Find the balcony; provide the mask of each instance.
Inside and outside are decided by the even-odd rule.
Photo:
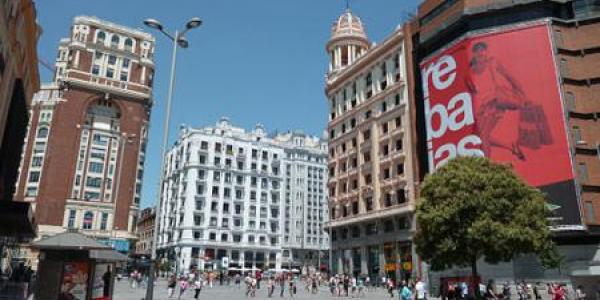
[[[392,154],[388,152],[388,154],[384,156],[381,152],[380,154],[380,164],[389,164],[392,160]]]
[[[400,176],[396,175],[386,179],[380,178],[381,186],[382,189],[394,189],[406,186],[406,178],[402,175]]]
[[[397,126],[399,127],[395,127],[391,132],[391,136],[393,136],[395,137],[403,134],[404,132],[404,127],[402,126]]]
[[[361,193],[366,196],[372,195],[373,193],[373,187],[370,185],[366,185],[361,187]]]
[[[395,160],[397,159],[401,159],[400,160],[404,161],[405,157],[405,154],[403,150],[399,150],[392,152],[391,157],[391,158]]]

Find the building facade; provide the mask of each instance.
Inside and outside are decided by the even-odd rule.
[[[39,223],[39,236],[43,237],[72,229],[117,246],[120,251],[128,251],[131,241],[135,239],[136,218],[138,213],[149,117],[153,101],[152,93],[154,37],[146,33],[92,17],[80,16],[75,18],[70,31],[70,37],[60,41],[54,82],[45,86],[36,96],[31,109],[31,116],[16,197],[34,205],[36,217]]]
[[[327,160],[327,143],[323,139],[309,136],[299,131],[276,135],[274,139],[277,144],[284,148],[283,167],[283,179],[284,207],[283,224],[284,228],[283,237],[283,264],[289,267],[301,269],[303,274],[309,273],[319,270],[327,269],[328,249],[329,241],[323,226],[328,220],[327,187],[327,168],[325,164]]]
[[[545,123],[550,123],[553,142],[533,145],[522,138],[514,142],[512,152],[493,147],[489,152],[484,146],[482,153],[493,160],[510,162],[524,179],[545,192],[553,210],[552,225],[555,239],[564,258],[561,270],[544,270],[533,256],[521,257],[512,262],[493,266],[481,263],[480,270],[484,280],[523,278],[540,281],[559,280],[570,280],[576,285],[581,284],[587,288],[586,294],[591,299],[600,274],[597,270],[599,249],[600,207],[600,124],[597,117],[599,112],[600,76],[600,2],[591,0],[521,1],[508,1],[426,0],[419,6],[417,18],[410,24],[415,52],[413,67],[415,74],[415,104],[417,108],[417,131],[420,137],[418,148],[422,173],[432,168],[432,160],[428,152],[435,141],[427,131],[429,104],[438,91],[434,89],[423,70],[430,66],[430,62],[445,54],[461,57],[456,47],[467,45],[464,49],[474,52],[468,59],[485,52],[511,76],[518,87],[518,93],[511,92],[515,87],[500,89],[516,95],[525,95],[531,102],[540,104],[550,120],[537,119],[535,127]],[[507,112],[497,120],[521,131],[527,119],[512,119]],[[541,185],[530,177],[545,174],[557,174],[566,178]],[[478,71],[461,66],[459,61],[455,68],[457,79],[467,69],[477,90]],[[440,278],[467,274],[457,269],[449,272],[433,274],[432,283],[436,284]],[[495,130],[492,134],[496,140],[514,140],[510,133]],[[537,154],[560,143],[560,149],[548,154]],[[476,112],[480,104],[474,103],[475,123],[483,121]],[[522,68],[523,64],[539,73],[532,76]],[[483,101],[484,91],[473,97],[474,102]],[[533,37],[516,39],[508,43],[516,35]],[[552,97],[539,97],[551,90]],[[559,113],[550,116],[552,109]],[[523,164],[525,171],[518,168]],[[558,156],[564,157],[564,164]],[[477,61],[471,60],[471,66]],[[543,81],[547,76],[551,80]]]
[[[334,272],[370,276],[373,281],[379,276],[407,279],[417,270],[413,266],[414,255],[411,241],[414,228],[415,192],[415,175],[412,106],[406,84],[407,67],[406,63],[407,45],[403,28],[399,27],[379,45],[371,44],[360,19],[347,9],[333,25],[331,37],[326,47],[330,60],[325,89],[330,111],[328,127],[329,133],[329,228],[331,232],[333,267]]]
[[[152,245],[154,240],[154,230],[156,215],[156,211],[154,207],[150,207],[142,210],[140,212],[136,226],[136,231],[138,238],[136,242],[135,250],[135,254],[140,255],[145,255],[150,256],[151,254]]]
[[[308,166],[314,164],[310,173],[311,177],[319,177],[318,165],[324,168],[325,158],[307,150],[300,159],[297,152],[286,152],[285,145],[308,148],[318,144],[316,139],[293,135],[274,137],[269,137],[260,123],[252,132],[232,126],[228,119],[223,118],[215,126],[196,129],[184,128],[174,146],[168,153],[165,168],[165,179],[161,192],[161,211],[159,219],[158,247],[161,257],[176,260],[176,270],[185,272],[193,268],[208,269],[221,269],[225,260],[225,267],[244,270],[261,269],[281,269],[285,262],[291,264],[290,250],[304,246],[301,242],[309,241],[313,249],[319,241],[316,222],[312,218],[310,224],[297,231],[295,220],[286,220],[286,216],[292,215],[298,201],[318,200],[320,194],[315,182],[309,186],[318,190],[309,197],[307,189],[304,196],[292,197],[295,185],[286,186],[285,176],[288,164],[291,170],[294,160],[304,160],[302,171],[308,176]],[[312,202],[310,206],[305,207],[307,216],[316,217],[313,210],[316,205]],[[286,245],[298,235],[302,236],[297,246]],[[326,235],[321,235],[323,249],[326,242]],[[306,146],[295,146],[294,141],[301,144],[311,142]],[[302,186],[308,189],[308,181]]]
[[[9,0],[0,2],[0,269],[6,271],[20,263],[31,264],[25,251],[20,251],[20,243],[27,242],[34,238],[37,232],[37,227],[30,203],[18,202],[14,195],[18,176],[19,164],[27,132],[28,114],[33,96],[40,89],[40,81],[38,69],[37,43],[42,30],[36,22],[36,9],[32,0]],[[0,297],[15,297],[10,288],[0,291]],[[15,286],[14,292],[20,289]]]

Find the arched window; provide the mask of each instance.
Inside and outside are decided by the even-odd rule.
[[[112,36],[111,41],[111,47],[118,47],[120,42],[120,40],[119,36],[115,34],[115,35]]]
[[[106,38],[106,33],[102,31],[99,31],[97,34],[96,41],[97,43],[101,43],[103,44],[105,42]]]
[[[93,216],[93,212],[89,211],[85,212],[83,220],[82,229],[88,230],[92,229],[94,214]]]
[[[133,40],[131,38],[127,38],[125,41],[124,46],[125,46],[125,50],[128,51],[133,52]]]
[[[48,135],[48,128],[46,127],[42,127],[38,129],[37,139],[38,138],[46,138]]]

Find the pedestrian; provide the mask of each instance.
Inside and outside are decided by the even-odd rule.
[[[344,275],[343,280],[343,287],[345,296],[348,297],[349,295],[349,290],[350,282],[349,275]]]
[[[292,275],[290,274],[288,279],[289,281],[289,293],[291,298],[293,298],[297,291],[297,288],[293,279]]]
[[[181,299],[182,295],[184,294],[187,289],[189,284],[187,278],[184,276],[183,275],[180,279],[180,284],[179,282],[180,289],[179,293],[178,300]]]
[[[280,293],[280,297],[284,297],[285,287],[285,279],[283,274],[282,273],[279,277]]]
[[[335,276],[331,276],[329,280],[329,289],[330,287],[331,296],[335,296],[336,292],[336,280]]]
[[[256,295],[257,284],[258,282],[257,278],[254,275],[252,278],[251,276],[250,285],[251,285],[250,290],[250,294],[253,299]]]
[[[551,288],[550,292],[552,296],[552,300],[565,300],[565,291],[563,287],[557,283],[554,283],[551,287]]]
[[[427,285],[420,279],[422,278],[417,277],[417,282],[415,285],[415,296],[417,300],[426,300],[427,298]],[[467,291],[468,293],[468,288]]]
[[[511,295],[510,284],[507,280],[503,285],[502,291],[503,299],[506,300],[510,300]]]
[[[317,294],[318,290],[318,285],[320,282],[318,278],[314,276],[313,276],[311,281],[312,289],[312,294]]]
[[[167,288],[168,286],[168,294],[169,298],[172,298],[173,296],[176,284],[176,279],[175,275],[171,275],[171,276],[168,281]]]
[[[393,279],[389,278],[388,280],[387,278],[387,286],[388,292],[391,298],[395,297],[394,296],[394,293],[393,293],[395,286]]]
[[[273,279],[274,278],[270,276],[268,279],[267,284],[268,297],[271,298],[274,292],[275,287],[275,283]]]
[[[404,281],[402,281],[400,293],[400,299],[403,300],[412,300],[412,292],[409,287],[407,283]]]
[[[536,300],[542,300],[542,298],[541,294],[539,290],[539,286],[540,284],[538,281],[533,287],[533,292],[535,299]]]
[[[203,283],[203,281],[201,277],[199,276],[195,276],[194,287],[195,292],[194,299],[196,299],[197,300],[202,289]]]
[[[495,289],[495,285],[493,281],[493,280],[489,279],[488,283],[485,290],[485,296],[486,300],[498,300]]]
[[[584,300],[586,297],[586,295],[584,291],[584,287],[582,285],[578,285],[575,292],[575,300]]]
[[[365,295],[364,291],[365,289],[365,285],[363,280],[360,276],[358,279],[357,277],[357,286],[358,290],[357,297],[364,297]]]

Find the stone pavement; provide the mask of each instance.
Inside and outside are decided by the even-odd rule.
[[[269,299],[266,294],[266,287],[264,286],[256,292],[256,298],[245,297],[245,288],[238,288],[233,285],[229,286],[219,286],[218,284],[211,288],[204,287],[201,293],[199,299],[221,300],[234,300],[249,299],[262,300]],[[304,286],[298,286],[297,293],[293,298],[290,298],[286,285],[286,289],[284,298],[279,298],[279,288],[277,285],[274,295],[272,299],[295,299],[299,300],[318,299],[355,299],[350,297],[332,297],[326,285],[321,287],[318,294],[311,294],[304,290]],[[145,296],[145,287],[140,287],[136,289],[131,289],[126,278],[115,284],[114,300],[142,300]],[[168,300],[166,281],[160,279],[155,287],[154,300]],[[368,291],[362,299],[377,300],[391,299],[386,291],[380,288],[380,289]],[[181,298],[192,300],[194,295],[194,289],[185,292]],[[173,299],[177,299],[179,289],[177,288],[175,295]],[[398,299],[396,293],[394,299]]]

